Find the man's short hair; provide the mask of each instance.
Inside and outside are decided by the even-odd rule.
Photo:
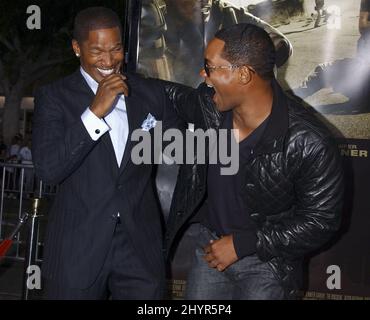
[[[106,29],[118,27],[122,34],[122,28],[120,20],[117,14],[113,10],[103,7],[89,7],[79,12],[76,16],[74,22],[73,38],[78,42],[82,42],[88,39],[89,32],[95,30],[102,29]]]
[[[268,33],[263,29],[252,24],[244,23],[240,23],[218,31],[215,36],[217,38],[225,42],[222,57],[229,61],[232,65],[247,65],[253,68],[260,77],[266,80],[271,80],[274,76],[274,68],[276,59],[276,55],[274,45]]]

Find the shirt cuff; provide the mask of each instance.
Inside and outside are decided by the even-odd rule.
[[[105,133],[110,129],[109,127],[103,119],[101,119],[94,114],[88,107],[81,116],[81,119],[92,140],[96,141]]]
[[[239,232],[233,234],[233,242],[236,253],[239,259],[241,259],[246,256],[256,253],[257,247],[257,235],[255,231],[256,230],[248,230]]]

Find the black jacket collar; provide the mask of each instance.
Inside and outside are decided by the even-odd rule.
[[[263,154],[277,152],[281,151],[283,149],[284,139],[287,133],[289,124],[288,108],[289,100],[278,83],[275,79],[272,80],[273,94],[273,104],[270,116],[269,117],[268,122],[260,140],[255,149],[255,154]]]

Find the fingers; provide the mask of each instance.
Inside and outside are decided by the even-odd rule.
[[[112,74],[102,79],[99,83],[99,87],[108,87],[113,84],[119,82],[124,82],[125,79],[123,75],[119,74]]]
[[[208,254],[204,256],[204,258],[206,261],[209,267],[214,268],[215,268],[220,272],[225,270],[226,268],[216,257],[211,254]]]
[[[206,262],[207,262],[209,267],[213,268],[217,268],[219,271],[223,271],[224,268],[223,268],[218,260],[214,254],[212,250],[212,245],[214,241],[212,239],[210,242],[210,245],[207,245],[204,249],[205,254],[204,258]]]
[[[221,272],[225,270],[227,268],[225,267],[221,264],[218,264],[216,267],[219,272]]]
[[[209,267],[214,268],[216,268],[218,265],[219,264],[217,260],[215,259],[213,260],[208,262]]]
[[[209,264],[211,261],[217,260],[216,259],[216,257],[211,253],[207,254],[204,256],[204,258]]]
[[[214,256],[211,254],[206,254],[204,257],[204,259],[208,264],[210,267],[214,268],[218,265],[218,261],[215,256]]]
[[[221,251],[219,245],[227,238],[222,236],[219,240],[210,240],[209,244],[208,245],[204,247],[204,253],[205,251],[204,259],[207,263],[209,267],[214,268],[221,272],[225,270],[230,264],[225,259],[225,252]]]
[[[126,83],[124,83],[123,88],[123,92],[122,92],[124,96],[128,96],[129,94],[129,89]]]
[[[127,79],[125,75],[119,74],[113,74],[109,76],[100,81],[99,86],[100,89],[101,87],[101,90],[109,90],[112,94],[116,95],[119,94],[123,94],[128,97],[129,91],[128,86],[125,80]]]
[[[113,95],[115,96],[119,94],[123,94],[128,92],[127,84],[118,82],[116,83],[111,84],[109,89],[112,94]]]
[[[99,82],[98,89],[96,93],[95,97],[90,109],[94,114],[100,118],[104,117],[110,109],[113,103],[117,96],[117,95],[121,94],[128,95],[129,91],[128,87],[125,81],[126,77],[120,74],[113,74],[104,78]]]
[[[99,88],[97,89],[104,92],[108,92],[107,91],[111,94],[116,95],[120,93],[124,93],[128,94],[128,87],[125,81],[124,80],[124,76],[119,74],[116,74],[112,75],[108,76],[110,77],[104,78],[99,84]]]

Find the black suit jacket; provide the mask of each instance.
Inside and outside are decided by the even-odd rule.
[[[118,211],[128,231],[135,248],[154,277],[164,277],[162,245],[162,236],[159,208],[153,187],[152,174],[153,165],[149,164],[135,165],[130,158],[131,151],[136,142],[130,140],[132,131],[139,128],[149,112],[158,120],[163,120],[172,127],[176,117],[173,111],[167,105],[167,99],[163,89],[158,82],[141,78],[136,75],[127,75],[130,89],[130,96],[125,98],[127,109],[129,128],[129,135],[121,166],[118,167],[110,137],[107,131],[98,141],[93,141],[85,128],[80,116],[92,102],[94,95],[79,71],[52,84],[40,88],[35,96],[35,108],[33,130],[33,156],[36,173],[46,184],[59,184],[60,188],[52,207],[49,218],[45,246],[44,262],[42,270],[44,277],[64,282],[68,287],[87,288],[92,284],[103,264],[111,243]]]

